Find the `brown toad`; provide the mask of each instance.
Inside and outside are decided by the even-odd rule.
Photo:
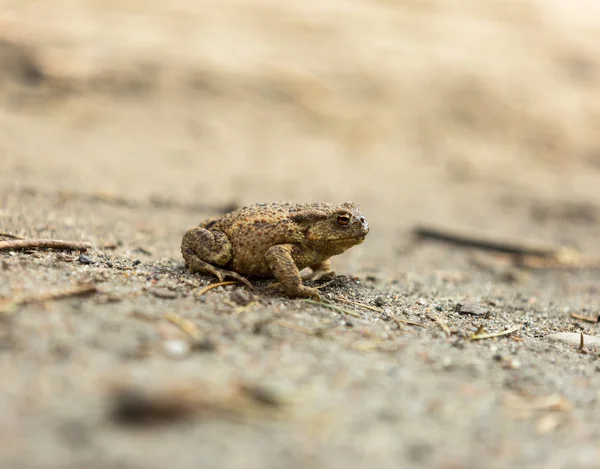
[[[191,271],[215,276],[221,281],[225,276],[236,279],[251,287],[251,283],[242,275],[272,276],[278,281],[281,288],[288,296],[321,299],[318,289],[303,285],[300,270],[310,266],[312,273],[303,279],[316,279],[332,274],[329,258],[342,253],[353,246],[362,243],[369,231],[368,223],[355,203],[347,202],[340,205],[321,203],[295,204],[289,203],[273,203],[259,204],[239,209],[216,219],[207,220],[186,232],[182,241],[181,250],[184,260]]]

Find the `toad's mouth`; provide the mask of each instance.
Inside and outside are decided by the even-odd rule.
[[[344,243],[348,243],[353,242],[351,243],[357,244],[361,243],[365,240],[366,236],[365,234],[365,236],[349,237],[345,238],[341,238],[330,241],[334,243],[339,243],[343,244]]]

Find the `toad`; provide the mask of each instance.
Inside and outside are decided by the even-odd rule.
[[[316,288],[303,285],[302,280],[314,280],[334,274],[329,259],[363,242],[369,231],[368,222],[359,210],[358,205],[349,201],[338,205],[319,203],[296,204],[292,203],[267,203],[248,206],[229,213],[220,218],[207,220],[188,230],[183,237],[181,251],[186,264],[191,272],[213,275],[221,281],[226,277],[233,278],[252,288],[251,284],[245,276],[250,275],[273,277],[278,281],[277,286],[290,297],[305,297],[320,300],[321,296]],[[301,277],[300,271],[309,266],[312,272],[307,276]]]

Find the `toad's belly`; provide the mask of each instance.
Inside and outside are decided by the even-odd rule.
[[[272,272],[265,258],[265,251],[258,250],[241,252],[234,249],[234,254],[232,259],[226,268],[241,274],[264,276],[269,277],[273,276]],[[297,269],[300,270],[323,261],[327,258],[321,255],[316,251],[303,249],[295,245],[291,251],[292,258]]]
[[[253,256],[235,256],[226,268],[241,274],[247,275],[268,276],[266,277],[272,276],[271,270],[263,255],[260,259]]]

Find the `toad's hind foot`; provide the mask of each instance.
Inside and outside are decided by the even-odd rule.
[[[189,270],[193,273],[199,273],[207,275],[211,275],[217,278],[220,283],[226,278],[232,278],[242,283],[250,289],[254,288],[253,287],[252,283],[247,279],[238,273],[220,268],[206,262],[196,257],[192,262],[188,264]]]
[[[331,268],[331,264],[329,260],[322,261],[324,262],[316,264],[310,266],[311,272],[306,274],[302,275],[302,280],[307,280],[316,281],[327,278],[331,278],[336,276],[336,272]]]
[[[303,281],[309,280],[308,281],[316,281],[333,278],[337,276],[336,272],[332,270],[327,271],[315,271],[307,273],[301,276]]]
[[[243,276],[235,272],[226,270],[221,270],[222,275],[227,278],[232,278],[242,283],[247,287],[250,289],[254,288],[253,287],[252,283],[246,278]]]

